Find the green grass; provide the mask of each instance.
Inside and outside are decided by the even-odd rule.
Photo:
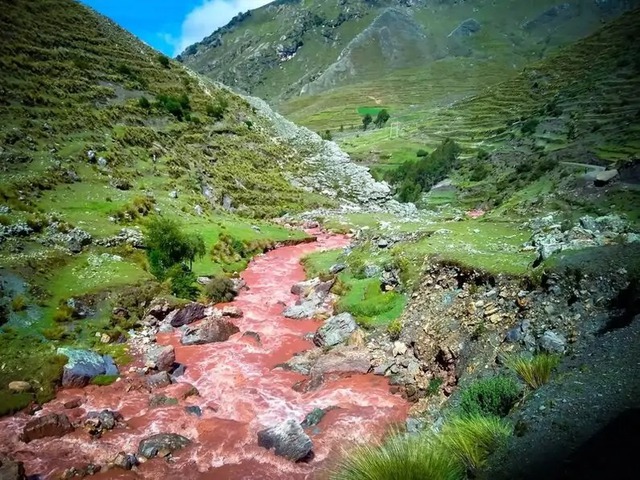
[[[384,109],[388,109],[387,107],[381,106],[373,107],[361,106],[357,108],[357,113],[362,116],[364,116],[368,114],[372,116],[373,117],[377,116],[380,111]]]
[[[459,408],[463,415],[472,416],[481,415],[491,417],[503,417],[507,415],[515,404],[521,397],[520,387],[512,378],[504,376],[496,376],[478,380],[463,388],[460,397]]]
[[[512,370],[532,389],[536,389],[545,384],[549,381],[553,372],[560,363],[560,356],[543,353],[529,358],[522,356],[518,356],[507,359],[506,364]]]

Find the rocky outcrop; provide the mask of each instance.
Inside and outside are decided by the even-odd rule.
[[[239,328],[234,324],[222,318],[213,317],[205,320],[196,327],[187,329],[182,335],[181,342],[184,345],[200,345],[210,343],[222,342],[226,341],[233,335],[239,332]]]
[[[295,462],[303,459],[311,453],[313,445],[311,440],[297,421],[292,418],[276,426],[262,430],[258,432],[258,445],[269,450],[273,449],[275,454]]]
[[[181,435],[172,433],[171,434],[161,433],[146,438],[140,441],[138,448],[138,456],[144,457],[148,459],[158,456],[165,457],[170,455],[170,454],[187,446],[191,443],[191,440]]]
[[[62,386],[72,388],[80,388],[85,386],[89,383],[91,379],[99,375],[118,375],[118,370],[111,356],[98,354],[92,351],[67,348],[68,347],[62,347],[57,350],[58,355],[63,355],[67,357],[68,361],[63,370]]]
[[[100,412],[89,412],[83,424],[84,429],[94,438],[100,438],[104,432],[114,429],[124,418],[117,412],[109,410],[104,410]]]
[[[318,277],[310,280],[298,283],[292,286],[291,291],[294,294],[300,296],[299,300],[293,305],[287,306],[282,313],[284,317],[297,319],[308,318],[312,318],[320,315],[327,314],[331,311],[331,305],[333,296],[329,293],[336,279],[321,281]]]
[[[171,378],[168,373],[169,372],[164,371],[160,371],[160,372],[150,375],[146,378],[146,383],[148,388],[152,390],[165,387],[171,384]]]
[[[31,420],[25,425],[21,436],[21,440],[28,443],[34,440],[49,437],[61,437],[73,431],[73,427],[67,416],[63,414],[58,414],[52,413],[35,418]]]
[[[452,37],[461,38],[468,37],[473,35],[481,30],[481,24],[475,19],[471,18],[464,21],[453,30],[447,37]]]
[[[331,347],[346,342],[352,334],[358,327],[354,318],[350,313],[342,313],[326,320],[322,326],[317,330],[313,340],[314,344],[319,347],[329,346]]]

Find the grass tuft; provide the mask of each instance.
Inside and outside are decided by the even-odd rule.
[[[507,360],[507,366],[519,375],[526,384],[532,389],[536,389],[548,382],[553,372],[557,367],[560,361],[560,356],[543,353],[530,358],[520,356],[512,357]]]
[[[463,414],[473,417],[478,415],[482,415],[492,417],[503,417],[507,415],[513,406],[521,396],[520,388],[515,380],[509,377],[503,376],[497,376],[479,380],[471,384],[462,391],[460,403],[460,408]]]

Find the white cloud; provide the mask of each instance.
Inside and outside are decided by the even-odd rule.
[[[175,46],[175,56],[183,51],[189,46],[200,41],[218,28],[224,26],[235,16],[239,13],[254,9],[269,3],[274,0],[206,0],[190,12],[183,21],[179,38],[173,38],[171,43]]]

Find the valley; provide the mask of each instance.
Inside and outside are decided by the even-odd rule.
[[[640,394],[640,370],[637,366],[640,264],[640,75],[637,1],[625,0],[555,2],[280,0],[242,14],[172,60],[76,0],[4,1],[0,28],[0,479],[117,478],[303,478],[308,479],[631,478],[633,441],[618,450],[614,438],[635,420]]]

